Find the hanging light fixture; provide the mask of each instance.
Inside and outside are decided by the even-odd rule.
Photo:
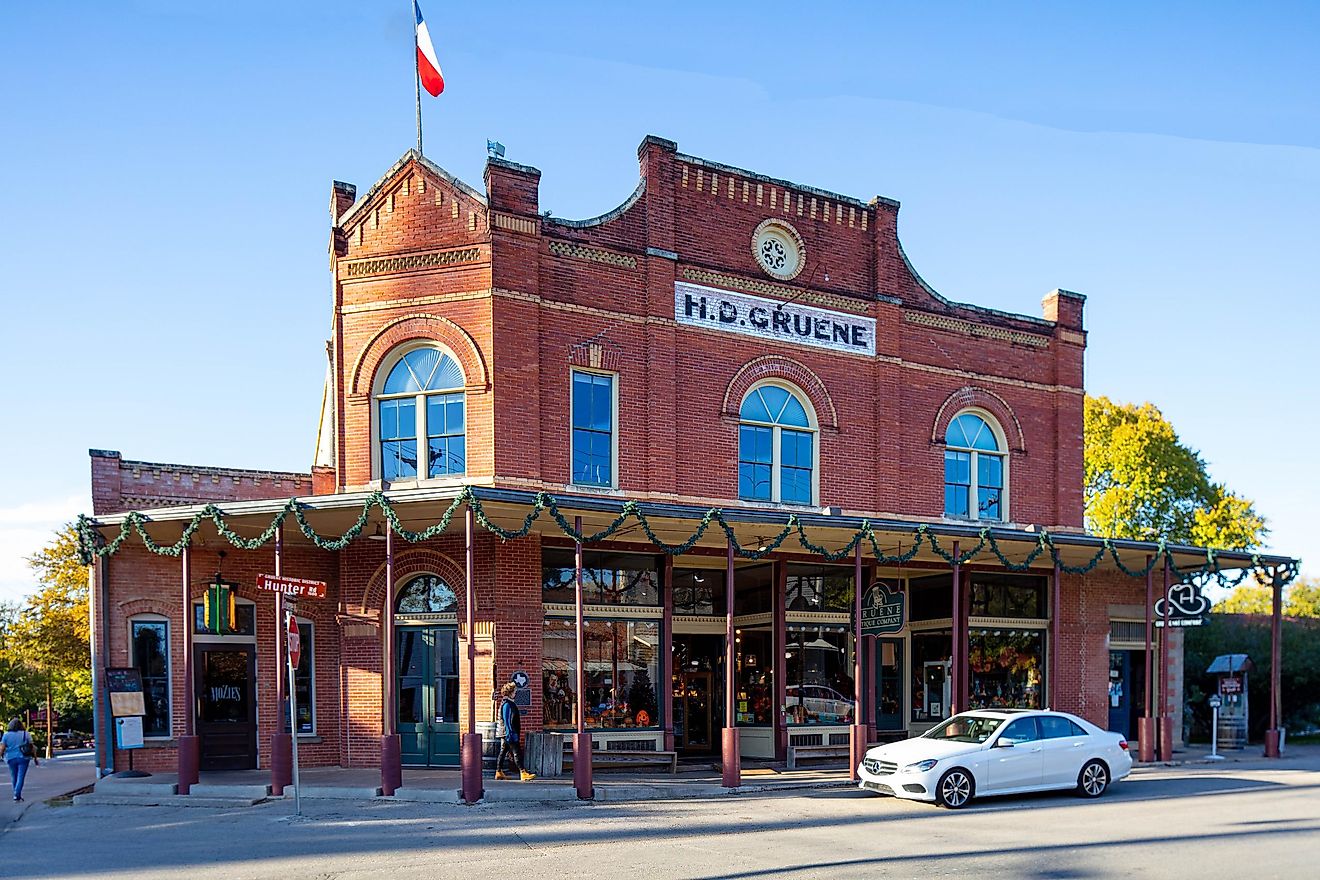
[[[379,522],[375,524],[374,533],[368,536],[368,540],[378,541],[382,541],[386,540],[386,536],[383,532]]]

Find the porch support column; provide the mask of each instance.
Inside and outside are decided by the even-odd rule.
[[[1164,557],[1163,582],[1163,624],[1160,635],[1158,743],[1159,761],[1166,762],[1172,760],[1173,742],[1172,719],[1168,678],[1170,619],[1170,610],[1168,598],[1171,584],[1171,575],[1169,558],[1166,550]]]
[[[864,719],[865,692],[863,670],[863,644],[861,612],[864,579],[863,574],[862,545],[860,539],[855,547],[853,616],[854,636],[854,696],[853,721],[850,732],[850,777],[854,782],[859,779],[858,769],[865,755],[869,731]]]
[[[963,692],[964,687],[963,662],[966,622],[963,611],[960,553],[960,542],[954,540],[952,553],[953,557],[952,570],[952,611],[950,682],[950,705],[947,709],[950,716],[966,708]]]
[[[292,733],[284,732],[284,723],[287,716],[285,674],[285,644],[287,637],[285,618],[285,598],[282,592],[276,592],[274,599],[275,615],[274,660],[275,698],[276,710],[270,739],[271,757],[271,794],[282,797],[285,787],[292,784]],[[274,538],[274,574],[277,579],[282,575],[283,537],[281,528],[277,528]]]
[[[662,562],[662,602],[663,612],[662,623],[660,683],[660,711],[664,720],[664,751],[674,751],[675,743],[673,709],[673,580],[674,560],[672,554],[665,553]]]
[[[593,796],[592,738],[585,725],[585,638],[583,572],[583,547],[580,538],[575,543],[575,706],[576,732],[573,739],[573,774],[577,797],[582,800],[590,800]],[[574,524],[575,530],[580,537],[583,525],[581,516],[576,516]]]
[[[786,604],[787,561],[775,559],[772,563],[773,597],[772,601],[773,617],[772,652],[773,665],[774,704],[772,708],[776,734],[775,756],[777,761],[786,762],[789,738],[785,708],[787,701],[787,678],[786,647],[787,643]]]
[[[1059,657],[1058,643],[1061,630],[1061,565],[1056,562],[1053,568],[1051,584],[1048,665],[1048,699],[1045,706],[1058,710],[1062,709],[1060,699],[1058,655]]]
[[[392,796],[402,784],[401,773],[401,743],[397,731],[397,705],[396,636],[394,612],[394,531],[391,521],[386,516],[385,531],[385,580],[382,613],[382,678],[383,682],[381,760],[381,787],[383,796]]]
[[[1146,556],[1145,597],[1145,642],[1144,657],[1145,697],[1144,714],[1139,720],[1138,736],[1139,760],[1147,763],[1154,762],[1156,751],[1155,746],[1157,725],[1154,710],[1154,671],[1155,665],[1153,647],[1153,561],[1151,555]]]
[[[192,578],[191,547],[190,542],[183,547],[181,554],[182,564],[182,611],[184,700],[184,734],[177,739],[178,765],[178,794],[190,794],[191,785],[198,783],[200,754],[199,741],[195,733],[196,700],[193,661],[193,626],[191,606],[191,582]],[[107,737],[113,737],[113,724],[107,726]],[[113,739],[110,743],[111,764],[113,765]]]
[[[483,748],[481,735],[476,732],[475,724],[476,704],[476,641],[475,548],[474,540],[475,526],[475,515],[470,502],[465,505],[465,619],[466,641],[466,675],[463,682],[466,690],[466,723],[460,746],[461,784],[461,797],[466,804],[473,804],[480,800],[484,793],[482,774],[482,758]]]
[[[736,722],[737,688],[735,628],[734,623],[735,587],[734,572],[734,544],[731,536],[728,541],[727,554],[726,587],[727,604],[726,608],[725,683],[725,726],[722,732],[722,785],[728,788],[736,788],[741,786],[740,735]]]
[[[1276,567],[1272,572],[1272,585],[1273,589],[1271,629],[1271,668],[1270,691],[1269,727],[1265,735],[1264,756],[1270,758],[1280,758],[1281,690],[1281,665],[1282,659],[1281,642],[1282,593],[1284,583],[1280,569]]]

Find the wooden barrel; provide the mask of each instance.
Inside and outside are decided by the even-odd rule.
[[[1245,718],[1224,718],[1220,717],[1218,727],[1218,746],[1220,750],[1237,750],[1244,749],[1247,745],[1247,724]]]

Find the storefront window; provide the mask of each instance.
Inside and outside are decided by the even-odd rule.
[[[590,619],[584,625],[586,728],[647,728],[661,725],[657,687],[661,641],[660,623],[653,621],[631,621]],[[572,728],[576,726],[576,645],[574,620],[550,618],[544,622],[543,650],[543,723],[546,728]]]
[[[738,688],[735,703],[736,721],[739,726],[756,725],[769,725],[773,723],[775,700],[773,649],[773,635],[769,627],[737,629],[735,649],[737,661],[736,679]]]
[[[846,626],[800,626],[789,624],[786,633],[786,717],[789,724],[851,724],[853,719],[855,690],[853,674],[853,639]]]
[[[938,720],[949,716],[952,631],[946,630],[913,633],[911,638],[912,662],[911,720],[917,722]]]
[[[771,611],[773,606],[772,597],[773,566],[768,564],[736,568],[735,572],[734,591],[734,610],[737,615],[761,613]]]
[[[1044,632],[1039,630],[999,630],[979,629],[969,633],[970,708],[1042,708],[1042,696],[1044,692],[1043,671],[1045,667]]]
[[[821,611],[851,613],[855,581],[854,569],[849,566],[824,566],[788,565],[785,593],[787,611]]]
[[[298,730],[299,734],[314,734],[315,728],[314,656],[315,650],[314,624],[306,620],[298,620],[300,635],[300,652],[299,663],[295,671],[295,689],[297,700],[297,710]],[[287,731],[287,721],[284,726]]]
[[[934,620],[946,620],[952,618],[952,574],[943,574],[928,577],[914,578],[908,581],[908,592],[910,604],[909,619],[913,621]]]
[[[649,555],[584,552],[583,563],[584,603],[589,604],[644,606],[660,605],[660,590],[659,557]],[[575,572],[574,551],[567,549],[548,549],[543,551],[543,601],[555,603],[573,603],[575,599]]]
[[[684,615],[724,615],[726,611],[725,571],[709,569],[677,569],[673,570],[673,613]]]
[[[972,575],[970,616],[977,617],[1043,619],[1047,617],[1046,606],[1047,580],[1043,577],[978,574]]]

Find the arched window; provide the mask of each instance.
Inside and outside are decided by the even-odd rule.
[[[739,459],[739,495],[741,499],[802,504],[813,504],[813,472],[815,456],[814,429],[809,413],[797,396],[784,387],[768,384],[754,387],[743,401],[740,412]]]
[[[439,576],[427,574],[415,577],[406,583],[399,592],[396,602],[396,612],[400,614],[433,613],[452,613],[457,611],[457,598],[453,589]]]
[[[464,374],[456,360],[436,348],[417,348],[405,353],[392,368],[377,396],[380,467],[381,478],[387,481],[412,478],[433,478],[466,473]],[[426,451],[424,472],[419,473],[419,449]]]
[[[1005,462],[1004,447],[998,432],[987,419],[973,412],[963,412],[952,420],[946,433],[945,470],[945,515],[968,519],[1001,521],[1005,519],[1004,489],[1005,483]]]

